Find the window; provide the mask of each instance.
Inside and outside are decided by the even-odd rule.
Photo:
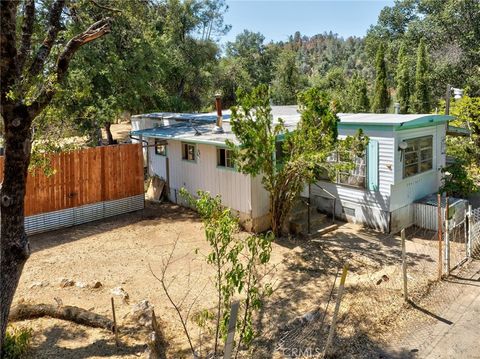
[[[366,188],[366,155],[360,157],[356,157],[353,161],[355,167],[351,170],[338,170],[335,176],[334,181],[336,183],[350,186],[362,188]],[[338,153],[334,153],[328,157],[327,161],[333,163],[346,163],[346,159],[342,159],[342,156]],[[329,177],[326,169],[319,174],[319,179],[325,180]]]
[[[220,167],[234,168],[234,165],[232,155],[232,151],[227,149],[221,148],[217,148],[217,165]]]
[[[423,172],[430,171],[433,167],[433,136],[427,136],[413,139],[405,140],[407,147],[404,151],[403,172],[403,179]]]
[[[195,152],[196,147],[194,144],[184,143],[182,143],[182,158],[183,160],[194,161],[196,160],[196,150]]]
[[[155,139],[155,154],[157,155],[166,156],[167,154],[167,144],[165,140]]]

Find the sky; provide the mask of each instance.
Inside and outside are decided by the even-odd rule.
[[[291,0],[226,0],[229,9],[225,16],[225,23],[233,26],[230,32],[225,36],[221,38],[221,42],[233,41],[237,35],[245,29],[256,32],[261,32],[265,37],[267,42],[272,41],[286,40],[298,30],[303,35],[313,35],[331,31],[344,37],[353,36],[364,36],[370,25],[375,24],[381,9],[386,6],[392,6],[395,1],[375,0],[366,1],[358,0],[338,0],[334,1],[314,0],[307,1]]]

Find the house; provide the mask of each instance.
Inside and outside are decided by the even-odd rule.
[[[321,211],[334,212],[337,217],[387,232],[395,232],[414,223],[413,204],[416,200],[436,192],[441,184],[441,168],[445,165],[446,155],[445,141],[447,124],[451,116],[423,114],[408,115],[396,114],[338,114],[340,121],[338,125],[339,138],[354,134],[360,127],[370,139],[365,156],[356,160],[356,168],[348,173],[338,173],[334,181],[323,179],[305,189],[301,196],[310,197],[310,201]],[[146,150],[148,173],[162,178],[166,181],[168,198],[175,203],[183,203],[178,191],[183,187],[193,194],[200,189],[222,197],[222,202],[236,213],[247,230],[262,231],[269,227],[269,198],[258,177],[254,178],[236,171],[225,141],[237,142],[230,128],[230,114],[220,110],[216,113],[202,114],[155,113],[132,117],[132,139],[147,143]],[[282,118],[288,131],[294,130],[301,117],[296,106],[272,106],[274,121]],[[341,160],[333,155],[332,161]]]

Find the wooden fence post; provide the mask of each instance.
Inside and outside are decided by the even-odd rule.
[[[348,271],[348,263],[345,263],[343,269],[338,292],[336,303],[332,320],[332,322],[326,344],[324,349],[323,356],[324,359],[327,356],[329,348],[333,339],[335,331],[337,319],[338,315],[343,294],[346,278]]]
[[[234,338],[236,326],[237,317],[239,308],[239,301],[232,302],[229,321],[228,328],[227,338],[224,351],[224,359],[231,359],[233,350]]]
[[[446,199],[445,218],[445,272],[446,276],[448,276],[450,272],[450,245],[449,222],[449,198],[447,195]]]
[[[111,303],[113,316],[114,328],[115,339],[116,347],[119,347],[118,330],[117,326],[115,310],[114,299],[115,298],[111,297]]]
[[[437,197],[438,202],[437,213],[438,214],[437,221],[438,244],[439,248],[438,257],[438,279],[441,280],[442,276],[442,267],[443,263],[442,258],[442,251],[443,233],[442,235],[443,228],[442,215],[441,194],[438,194]]]
[[[402,260],[403,280],[403,286],[404,302],[408,302],[407,278],[407,269],[406,248],[405,229],[401,229],[401,236],[402,256]]]

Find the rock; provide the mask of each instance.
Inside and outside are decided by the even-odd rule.
[[[103,286],[103,284],[99,281],[95,281],[91,284],[91,288],[97,289]]]
[[[130,320],[141,325],[145,326],[152,327],[152,319],[153,311],[154,307],[150,304],[148,300],[143,300],[133,305],[131,311],[129,315]]]
[[[88,286],[83,282],[76,282],[75,285],[76,287],[81,288],[85,288]]]
[[[30,289],[39,288],[45,287],[49,285],[49,282],[45,280],[41,281],[35,282],[31,284]]]
[[[122,297],[123,302],[128,303],[129,297],[128,293],[122,288],[121,287],[117,287],[113,289],[112,288],[111,293],[114,295]]]
[[[60,285],[62,288],[74,286],[75,285],[75,281],[70,279],[64,278],[62,278],[60,282]]]

